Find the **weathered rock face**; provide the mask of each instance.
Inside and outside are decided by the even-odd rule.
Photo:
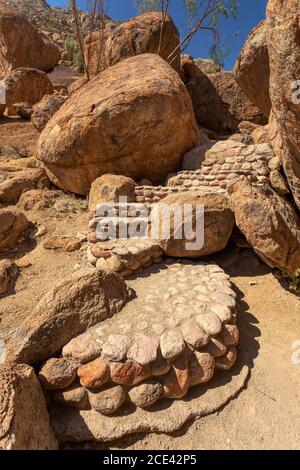
[[[295,212],[285,199],[277,195],[271,188],[265,187],[265,188],[253,186],[245,177],[233,185],[229,190],[231,198],[231,205],[235,215],[237,226],[243,233],[250,244],[261,258],[272,268],[276,267],[292,273],[300,267],[300,220]]]
[[[188,54],[181,54],[180,59],[180,71],[179,73],[181,78],[184,83],[188,83],[191,79],[200,76],[202,76],[202,72],[197,65],[194,60],[192,56]]]
[[[179,44],[179,34],[175,25],[168,15],[165,21],[162,39],[160,44],[162,15],[157,12],[149,12],[134,18],[120,25],[112,31],[105,30],[91,33],[87,38],[85,42],[85,51],[89,66],[89,71],[91,76],[95,76],[107,68],[127,58],[141,54],[148,53],[158,54],[165,60],[172,65],[175,70],[179,72],[180,64],[180,49],[178,49],[170,59],[169,57]]]
[[[56,450],[58,446],[52,431],[47,410],[44,396],[41,387],[33,370],[30,366],[22,364],[14,365],[0,364],[0,386],[1,390],[0,399],[0,450]]]
[[[293,91],[298,88],[294,86],[294,82],[300,78],[300,46],[299,41],[300,27],[299,23],[300,5],[297,0],[270,0],[267,9],[268,31],[268,46],[270,58],[270,92],[272,104],[272,126],[276,125],[279,139],[275,139],[277,143],[275,149],[282,162],[289,184],[294,196],[295,201],[300,209],[300,107],[296,100],[293,100]],[[295,98],[299,98],[299,93],[297,93]]]
[[[12,204],[18,202],[22,194],[30,190],[38,188],[43,188],[47,187],[50,183],[45,173],[44,169],[36,168],[30,169],[25,169],[18,171],[8,172],[4,180],[0,184],[0,203]]]
[[[268,48],[267,39],[267,32],[268,26],[266,21],[263,21],[251,32],[245,43],[243,48],[240,53],[233,71],[234,77],[240,87],[253,104],[255,104],[262,113],[268,118],[271,110],[271,104],[269,92],[270,69]]]
[[[120,174],[131,177],[136,180],[146,177],[155,182],[159,182],[169,173],[177,169],[184,153],[199,144],[199,136],[191,102],[185,87],[178,75],[159,55],[145,54],[128,59],[106,70],[71,96],[50,121],[41,135],[38,150],[38,158],[44,163],[50,179],[61,188],[80,194],[86,194],[89,190],[92,182],[98,177],[106,173]]]
[[[208,255],[220,251],[225,248],[230,237],[234,226],[234,217],[229,207],[229,203],[227,199],[223,194],[211,193],[200,195],[196,193],[183,193],[168,196],[159,204],[169,206],[171,210],[170,223],[170,239],[161,239],[160,245],[168,256],[193,258]],[[193,209],[192,215],[185,214],[182,220],[190,221],[192,218],[192,230],[194,234],[199,230],[197,237],[187,233],[187,224],[184,228],[183,223],[177,224],[174,230],[174,222],[176,219],[175,212],[172,211],[172,207],[178,207],[183,211],[185,205],[190,205]],[[200,205],[204,205],[204,219],[200,212],[196,210]],[[162,211],[160,218],[164,219],[164,214]],[[203,225],[204,227],[204,240],[202,240],[203,234]],[[183,236],[179,235],[183,231]]]
[[[12,8],[7,6],[5,2],[1,0],[0,5],[0,75],[5,75],[14,69],[21,67],[29,67],[48,72],[60,61],[60,50],[52,43],[44,41],[38,32],[24,17],[20,15]]]
[[[100,270],[90,269],[84,269],[71,276],[60,281],[57,286],[46,294],[41,300],[30,315],[15,333],[7,345],[6,355],[7,361],[25,362],[30,364],[48,359],[52,355],[58,352],[73,337],[83,332],[88,327],[120,311],[127,300],[127,288],[124,280],[115,274],[108,274]]]
[[[32,68],[19,68],[10,72],[5,79],[6,95],[6,103],[7,107],[12,107],[15,103],[26,102],[33,105],[40,101],[43,97],[45,95],[53,93],[53,86],[46,73]]]
[[[13,105],[13,108],[16,113],[21,117],[24,119],[29,120],[30,120],[33,110],[32,105],[29,103],[25,102],[21,102]]]
[[[249,121],[260,124],[267,124],[267,120],[258,109],[249,100],[236,83],[231,72],[220,72],[207,76],[200,71],[201,75],[198,75],[190,80],[186,85],[192,100],[197,121],[199,125],[212,130],[220,134],[229,134],[237,131],[238,125],[241,121]]]
[[[45,95],[33,108],[33,112],[31,116],[31,121],[34,126],[38,132],[42,132],[45,127],[47,123],[51,118],[60,108],[64,104],[66,100],[66,96],[57,93],[49,95]]]
[[[118,203],[120,197],[126,197],[128,202],[130,203],[135,201],[135,188],[137,185],[132,179],[127,177],[115,175],[103,175],[95,180],[92,184],[91,189],[89,195],[89,201],[88,206],[90,211],[95,211],[98,204],[114,203]]]
[[[2,120],[0,128],[0,156],[13,156],[19,158],[28,157],[32,157],[36,152],[39,135],[30,122],[26,122],[18,120],[12,121],[8,121]]]
[[[0,209],[0,250],[14,247],[18,241],[21,235],[24,231],[29,226],[29,222],[24,214],[16,209],[11,208],[9,209]]]

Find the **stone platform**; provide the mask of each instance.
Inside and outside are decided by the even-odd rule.
[[[191,387],[199,389],[200,397],[203,384],[211,382],[217,371],[230,369],[236,363],[239,334],[236,324],[236,295],[227,276],[221,268],[214,264],[185,261],[177,262],[167,258],[166,262],[146,269],[138,279],[129,278],[128,283],[131,288],[131,300],[121,312],[93,327],[64,346],[61,357],[49,359],[42,367],[39,374],[40,380],[50,399],[54,420],[61,420],[60,416],[65,416],[66,422],[59,432],[67,435],[62,440],[82,440],[76,436],[80,420],[88,419],[81,430],[96,423],[98,415],[102,431],[95,431],[96,439],[103,440],[117,437],[111,430],[116,418],[125,421],[121,435],[138,431],[135,414],[143,416],[141,430],[156,430],[155,426],[143,411],[153,408],[157,411],[177,407],[171,400],[180,400],[180,419],[174,420],[172,427],[176,429],[179,423],[219,406],[232,396],[232,388],[214,398],[218,404],[203,403],[203,397],[191,405],[186,397]],[[244,371],[243,379],[238,378],[234,386],[235,394],[248,374]],[[111,423],[104,431],[103,416],[110,416]],[[156,413],[158,418],[157,430],[163,427],[160,413]],[[72,434],[72,424],[77,423]],[[211,391],[207,389],[208,397]]]

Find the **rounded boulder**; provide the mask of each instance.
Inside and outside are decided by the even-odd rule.
[[[165,61],[155,54],[144,54],[125,60],[109,68],[72,95],[48,123],[40,137],[38,148],[38,157],[44,164],[51,181],[62,189],[83,195],[87,194],[93,181],[98,177],[107,173],[125,175],[137,181],[143,178],[148,178],[155,183],[161,182],[167,174],[178,170],[182,157],[186,152],[199,144],[199,135],[189,95],[179,76]]]

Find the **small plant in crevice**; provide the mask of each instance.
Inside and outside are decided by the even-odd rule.
[[[289,289],[297,294],[300,294],[300,268],[293,273],[289,273],[283,270],[279,269],[278,268],[275,272],[276,277],[280,279],[285,279],[289,285]]]

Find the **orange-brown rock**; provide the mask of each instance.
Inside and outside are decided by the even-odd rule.
[[[267,8],[268,34],[268,47],[270,59],[270,93],[272,105],[272,124],[275,143],[275,150],[281,161],[296,203],[300,209],[300,121],[299,88],[298,82],[300,75],[300,45],[299,41],[300,29],[299,21],[300,5],[297,0],[269,0]]]
[[[197,121],[200,126],[204,127],[223,135],[232,133],[237,131],[238,125],[241,121],[249,121],[260,124],[267,124],[267,120],[259,110],[246,96],[234,80],[232,72],[222,72],[206,75],[200,71],[201,74],[194,77],[186,84],[187,88],[192,100]]]
[[[22,118],[28,120],[30,120],[33,110],[32,105],[29,103],[25,102],[21,102],[13,105],[13,108],[18,115]]]
[[[29,67],[48,72],[60,61],[60,50],[51,42],[45,41],[39,33],[36,28],[31,25],[24,17],[20,15],[12,8],[7,5],[4,0],[1,0],[0,5],[0,75],[5,75],[15,68],[22,67]]]
[[[237,346],[239,341],[239,331],[236,325],[226,324],[225,323],[222,327],[222,331],[221,332],[220,337],[223,343],[227,346]]]
[[[6,209],[0,209],[0,250],[11,248],[15,246],[18,242],[20,238],[23,233],[29,226],[29,222],[24,214],[18,210],[14,208],[8,208]]]
[[[85,388],[93,390],[99,388],[103,385],[108,381],[110,377],[110,373],[108,363],[104,359],[98,358],[93,361],[79,367],[77,373],[80,380],[80,384]]]
[[[4,181],[0,183],[0,203],[12,204],[16,203],[20,199],[21,195],[29,191],[34,189],[39,188],[43,189],[48,187],[50,183],[47,177],[44,169],[40,168],[34,168],[30,169],[25,169],[20,171],[10,172]]]
[[[247,240],[264,262],[266,262],[272,268],[276,267],[288,272],[293,273],[300,265],[300,219],[290,204],[269,187],[258,187],[251,184],[247,178],[242,178],[231,187],[229,189],[231,200],[231,205],[234,212],[237,226],[245,236]]]
[[[38,158],[44,163],[51,181],[61,188],[80,194],[87,194],[93,181],[98,177],[106,173],[121,174],[137,180],[147,176],[154,182],[160,182],[169,173],[177,169],[184,153],[199,144],[199,136],[191,102],[185,87],[179,76],[165,61],[155,54],[144,54],[123,61],[105,71],[72,95],[53,117],[40,136],[38,151]]]
[[[184,193],[170,195],[163,199],[162,202],[154,206],[155,210],[159,210],[158,221],[165,217],[164,211],[169,208],[170,212],[170,237],[165,239],[161,233],[160,246],[168,256],[194,258],[211,254],[223,250],[226,246],[231,235],[235,224],[234,216],[230,208],[228,199],[225,195],[216,193],[209,193],[201,195],[193,192],[188,192]],[[192,213],[188,220],[191,225],[190,234],[186,223],[184,223],[188,216],[183,214],[187,209],[188,204],[192,209]],[[176,228],[174,231],[174,221],[179,207],[182,218],[180,223],[176,222]],[[204,217],[202,217],[201,212],[202,206],[204,211]],[[183,236],[177,236],[182,231]]]
[[[73,252],[79,250],[82,246],[80,241],[74,237],[67,237],[65,238],[53,235],[46,240],[43,245],[44,248],[50,250],[60,250],[66,252]]]
[[[237,357],[237,351],[235,347],[234,346],[230,346],[229,348],[228,346],[227,353],[223,356],[221,357],[216,359],[216,368],[219,369],[224,370],[228,370],[233,367],[236,361]]]
[[[158,54],[165,60],[170,63],[175,70],[179,72],[180,64],[180,49],[178,48],[176,52],[169,58],[169,57],[179,45],[179,34],[176,27],[171,18],[167,16],[164,23],[163,35],[161,37],[161,25],[162,15],[158,12],[148,12],[121,24],[111,31],[107,30],[103,30],[91,33],[86,39],[85,44],[85,51],[88,62],[90,75],[95,76],[105,69],[121,61],[130,57],[146,53],[151,53]]]
[[[194,351],[192,355],[189,360],[190,385],[194,386],[199,384],[208,382],[213,376],[215,368],[215,361],[214,357],[210,354],[206,352],[202,352]]]
[[[233,71],[234,77],[240,87],[252,103],[256,105],[261,112],[268,118],[271,110],[271,104],[269,92],[270,69],[268,48],[267,39],[267,32],[268,26],[266,21],[263,21],[255,27],[248,37],[239,55]]]
[[[89,401],[92,408],[97,412],[107,416],[113,414],[122,406],[125,401],[126,397],[126,391],[120,385],[116,385],[96,392],[89,392]]]
[[[76,373],[78,364],[70,359],[62,358],[51,358],[43,365],[39,373],[39,379],[44,389],[55,390],[63,389],[71,385],[74,381],[76,377]]]
[[[140,384],[132,388],[128,393],[129,398],[134,405],[141,408],[148,408],[152,406],[156,403],[163,393],[163,389],[162,385],[158,382],[154,380],[150,380]]]
[[[0,156],[13,156],[18,158],[22,157],[32,157],[36,153],[39,134],[29,121],[24,121],[19,119],[9,120],[4,118],[1,120],[0,131]]]
[[[14,261],[9,259],[3,259],[5,260],[0,260],[0,295],[5,294],[10,284],[10,282],[15,280],[18,274],[18,267]]]
[[[63,95],[58,93],[53,93],[55,94],[45,95],[40,101],[34,105],[33,110],[31,117],[31,121],[34,126],[38,132],[42,132],[48,122],[51,118],[60,108],[65,102],[67,97]]]
[[[0,450],[56,450],[58,446],[52,431],[44,397],[40,384],[33,370],[30,366],[22,364],[0,364],[0,386],[1,390],[0,397]]]
[[[19,68],[10,72],[5,78],[6,98],[6,105],[11,108],[15,103],[26,102],[32,105],[38,103],[43,97],[45,95],[54,93],[53,86],[46,73],[32,68]]]
[[[15,332],[7,344],[6,357],[8,361],[34,363],[44,361],[57,353],[74,337],[83,332],[88,328],[120,311],[126,302],[128,294],[126,285],[124,280],[115,274],[109,274],[97,269],[90,269],[86,268],[79,271],[59,281],[57,285],[44,296]]]
[[[188,83],[192,78],[195,78],[203,75],[203,73],[199,68],[191,55],[187,54],[181,54],[180,59],[180,76],[182,80],[184,83]]]
[[[135,195],[134,188],[136,187],[136,183],[130,178],[124,176],[118,175],[107,174],[102,176],[98,178],[92,183],[91,188],[89,194],[89,198],[88,207],[90,211],[95,211],[98,204],[114,203],[118,203],[120,197],[126,197],[129,203],[135,201]]]
[[[168,398],[177,399],[181,398],[185,396],[189,388],[190,383],[189,378],[189,374],[188,363],[185,354],[174,361],[171,367],[170,371],[163,379],[163,385],[164,395]]]
[[[149,378],[150,374],[149,367],[147,366],[143,366],[133,361],[128,361],[125,363],[111,363],[110,374],[111,372],[111,378],[113,382],[119,384],[123,385],[130,386],[136,385],[148,378]]]

